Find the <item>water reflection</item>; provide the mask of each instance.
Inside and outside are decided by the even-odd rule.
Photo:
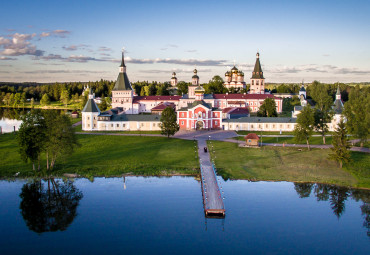
[[[22,199],[20,205],[21,213],[27,226],[30,230],[38,233],[60,231],[65,231],[73,221],[77,214],[77,208],[83,196],[82,192],[77,189],[71,181],[61,181],[52,178],[45,180],[36,180],[31,183],[27,183],[23,185],[20,197]]]
[[[361,200],[364,204],[360,206],[364,221],[363,226],[368,229],[367,235],[370,236],[370,201],[369,192],[367,191],[355,189],[351,189],[344,187],[323,184],[303,183],[294,183],[294,187],[296,191],[300,198],[305,198],[311,196],[312,189],[314,190],[313,194],[317,199],[317,201],[330,201],[330,206],[334,214],[338,219],[344,214],[345,210],[345,203],[348,198],[351,197],[357,201]]]

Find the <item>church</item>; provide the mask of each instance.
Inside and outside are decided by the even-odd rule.
[[[273,98],[276,103],[276,109],[278,113],[282,112],[283,99],[264,92],[264,77],[259,58],[259,53],[257,53],[255,65],[250,81],[251,86],[249,93],[232,94],[205,94],[205,90],[200,83],[197,69],[194,69],[191,84],[188,88],[188,93],[181,96],[177,95],[165,96],[139,96],[135,94],[128,77],[125,64],[124,53],[122,53],[121,65],[119,67],[119,73],[114,87],[112,91],[112,109],[101,113],[95,102],[93,93],[90,91],[89,99],[82,112],[82,130],[159,130],[160,116],[157,116],[168,106],[173,107],[177,114],[177,119],[180,129],[190,130],[199,129],[228,129],[232,126],[226,125],[225,121],[229,123],[241,118],[248,118],[251,112],[257,112],[266,98]],[[244,73],[240,71],[234,66],[230,72],[226,72],[224,85],[227,89],[232,87],[245,89]],[[171,84],[175,88],[177,84],[176,73],[172,73]]]

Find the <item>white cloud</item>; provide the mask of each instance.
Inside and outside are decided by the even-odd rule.
[[[39,50],[37,49],[35,45],[31,44],[30,40],[36,36],[36,34],[22,34],[16,33],[9,36],[11,38],[8,38],[0,37],[0,48],[4,48],[2,49],[4,50],[0,51],[0,55],[9,56],[31,55],[38,56],[42,56],[44,52],[45,51]]]

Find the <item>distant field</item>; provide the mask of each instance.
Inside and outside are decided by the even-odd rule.
[[[214,158],[217,170],[224,178],[239,179],[303,182],[316,182],[333,184],[356,187],[361,187],[370,188],[370,155],[358,152],[351,152],[353,161],[340,169],[334,161],[328,160],[329,149],[314,149],[310,151],[305,150],[299,151],[295,148],[268,147],[256,148],[241,148],[236,144],[216,141],[212,141],[209,145],[213,159]],[[212,146],[213,144],[215,153],[212,153]]]

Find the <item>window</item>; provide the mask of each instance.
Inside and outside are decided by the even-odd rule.
[[[254,127],[252,124],[251,126],[252,130]]]
[[[218,125],[218,121],[215,121],[215,125]]]
[[[184,125],[184,121],[181,121],[181,125]]]
[[[141,127],[144,127],[144,123],[141,123]]]
[[[181,113],[181,116],[184,117],[184,113]]]
[[[116,127],[119,127],[119,124],[116,124]]]
[[[249,144],[251,141],[251,139],[248,139]]]
[[[123,124],[123,128],[125,128],[125,124]]]
[[[268,128],[268,124],[266,124],[265,127]]]
[[[94,124],[94,129],[96,126],[96,124]]]
[[[252,80],[252,85],[254,85],[254,80]]]
[[[111,127],[113,127],[113,124],[111,124]]]
[[[157,126],[156,125],[156,123],[153,123],[153,127]]]

